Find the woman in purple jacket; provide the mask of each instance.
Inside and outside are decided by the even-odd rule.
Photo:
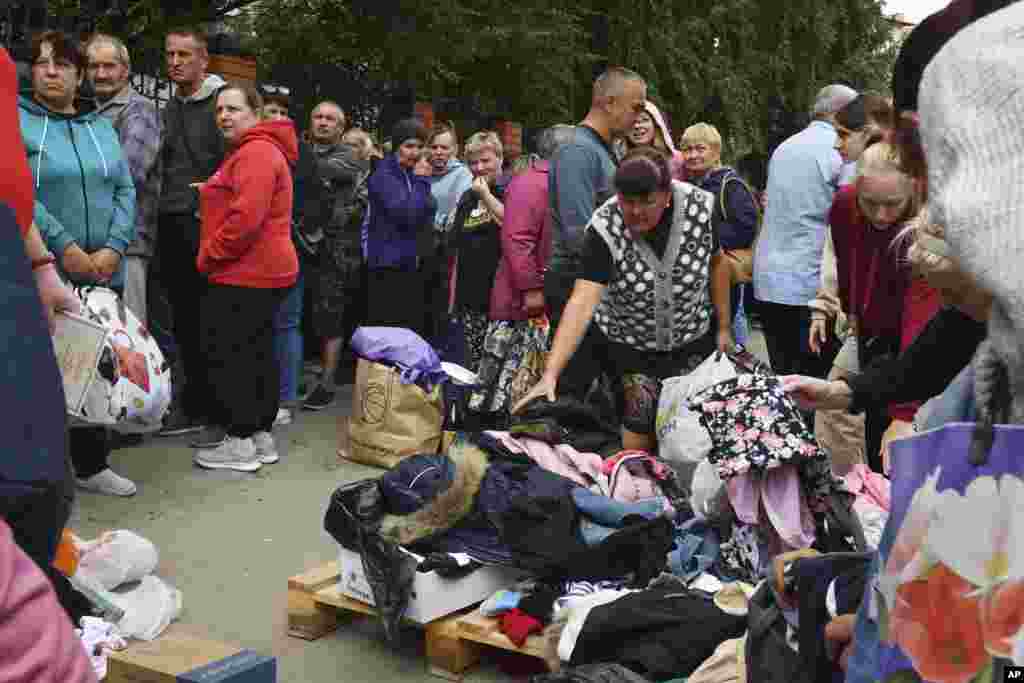
[[[366,248],[367,272],[367,325],[402,327],[422,333],[425,296],[421,273],[418,267],[418,242],[420,232],[433,227],[434,206],[428,179],[414,174],[413,170],[421,155],[428,133],[417,119],[403,119],[394,126],[392,137],[395,152],[378,163],[368,182],[369,215]]]
[[[490,297],[490,320],[478,373],[481,385],[470,398],[470,409],[482,412],[503,412],[510,408],[510,388],[522,364],[526,352],[537,347],[540,335],[546,348],[548,332],[533,321],[545,315],[544,274],[550,249],[551,219],[548,200],[548,182],[549,160],[560,145],[571,139],[573,126],[558,124],[542,131],[537,137],[537,152],[528,169],[513,178],[505,190],[505,214],[501,232],[501,255]]]

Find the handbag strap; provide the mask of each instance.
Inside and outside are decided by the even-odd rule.
[[[727,188],[730,182],[738,182],[746,191],[754,204],[757,215],[757,222],[755,228],[755,241],[759,234],[763,219],[763,213],[760,204],[754,191],[745,180],[734,172],[730,172],[725,176],[719,196],[720,209],[723,220],[728,221],[726,199]]]

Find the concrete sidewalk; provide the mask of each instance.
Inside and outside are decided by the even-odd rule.
[[[381,471],[336,459],[338,415],[348,415],[352,387],[344,388],[329,411],[297,413],[296,423],[275,430],[282,460],[254,474],[204,470],[194,467],[187,437],[148,440],[143,446],[113,452],[111,462],[115,470],[138,483],[138,495],[124,499],[79,492],[70,526],[86,540],[112,529],[132,529],[155,543],[161,553],[158,574],[184,592],[184,611],[180,622],[218,640],[234,643],[278,657],[280,683],[325,683],[344,680],[350,683],[380,683],[384,681],[440,681],[427,673],[420,632],[409,628],[399,649],[388,645],[374,619],[356,620],[317,641],[308,642],[286,636],[286,586],[288,577],[336,558],[338,546],[323,529],[323,517],[330,494],[339,484],[380,475]],[[485,662],[465,679],[470,683],[511,680]]]

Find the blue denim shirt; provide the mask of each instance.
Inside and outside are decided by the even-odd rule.
[[[834,147],[837,137],[833,124],[823,121],[814,121],[809,126],[781,144],[770,158],[767,188],[767,205],[754,259],[754,285],[756,298],[762,301],[791,305],[804,306],[815,297],[819,284],[821,262],[826,232],[826,221],[842,171],[842,159]]]

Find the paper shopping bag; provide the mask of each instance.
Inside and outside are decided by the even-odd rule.
[[[428,393],[418,385],[402,383],[399,371],[391,367],[359,358],[357,367],[351,416],[348,420],[348,432],[349,442],[346,457],[352,461],[389,469],[406,457],[414,454],[436,452],[441,440],[443,415],[443,404],[440,384],[436,386]]]
[[[985,461],[974,465],[970,459],[975,424],[953,424],[891,444],[892,480],[892,506],[890,522],[879,549],[880,574],[866,596],[868,612],[878,624],[881,683],[910,681],[987,683],[1005,679],[996,675],[1006,657],[1021,661],[1024,649],[1024,497],[1024,426],[994,426],[994,440]]]

